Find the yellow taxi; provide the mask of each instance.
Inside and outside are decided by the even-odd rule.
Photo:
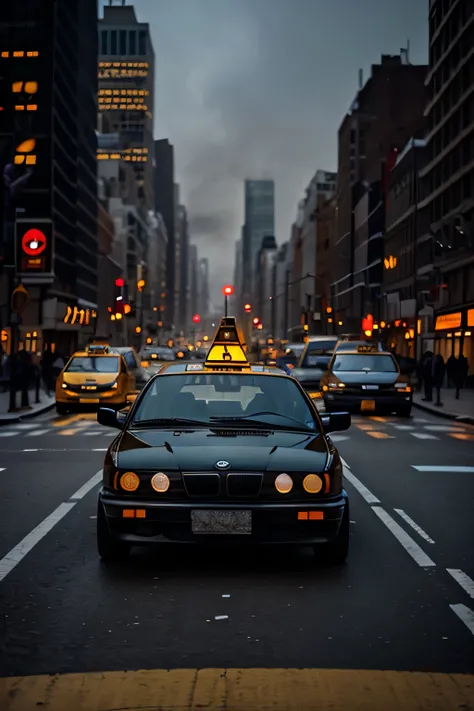
[[[84,351],[78,351],[71,357],[58,377],[56,384],[56,407],[58,414],[65,414],[70,411],[75,411],[92,407],[106,406],[120,409],[126,406],[130,396],[136,388],[135,376],[129,370],[123,356],[119,353],[115,352],[107,345],[89,345]]]

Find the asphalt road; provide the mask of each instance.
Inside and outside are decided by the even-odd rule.
[[[91,416],[58,418],[52,413],[25,423],[0,428],[0,674],[0,708],[12,711],[35,709],[68,709],[207,708],[306,708],[359,708],[348,704],[360,697],[361,708],[456,708],[473,709],[474,689],[474,675],[474,426],[460,425],[417,411],[408,421],[390,417],[355,417],[350,430],[333,436],[346,463],[347,488],[351,499],[351,552],[346,567],[325,567],[306,549],[269,548],[229,550],[171,546],[136,551],[126,563],[106,566],[100,563],[95,547],[96,501],[103,455],[115,432],[100,427]],[[141,673],[137,680],[132,670],[160,670]],[[406,676],[395,672],[431,672]],[[100,678],[90,672],[106,672]]]

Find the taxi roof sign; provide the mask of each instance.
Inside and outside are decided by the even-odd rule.
[[[104,354],[108,354],[110,353],[110,349],[108,345],[106,344],[90,344],[86,346],[86,352],[89,353]]]
[[[249,369],[250,365],[247,359],[244,347],[243,339],[237,325],[235,317],[223,317],[218,327],[212,344],[206,357],[205,366],[209,368],[222,370]]]
[[[358,345],[356,349],[358,354],[359,353],[377,353],[378,349],[377,345],[369,344],[366,344],[362,345]]]

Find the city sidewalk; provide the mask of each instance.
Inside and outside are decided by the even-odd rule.
[[[460,390],[460,400],[455,400],[455,390],[451,388],[443,388],[441,391],[441,401],[444,405],[440,407],[435,406],[434,401],[428,403],[422,401],[423,393],[418,391],[413,394],[413,404],[417,407],[433,414],[453,420],[458,420],[474,424],[474,388]],[[435,399],[435,392],[433,396]]]
[[[0,425],[7,425],[28,418],[33,417],[49,410],[55,406],[55,395],[49,396],[45,393],[44,389],[40,389],[39,395],[40,403],[36,403],[36,390],[32,388],[29,392],[29,408],[19,409],[15,412],[8,412],[10,401],[10,394],[8,390],[0,393]],[[17,407],[20,408],[21,402],[21,392],[17,392],[16,397]]]

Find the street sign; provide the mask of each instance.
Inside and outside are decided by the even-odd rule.
[[[19,284],[15,289],[12,294],[11,301],[11,309],[13,313],[18,315],[24,312],[28,305],[30,300],[30,294],[22,284]]]
[[[52,221],[43,219],[17,218],[15,223],[16,237],[15,241],[16,247],[16,273],[27,283],[45,283],[54,279],[53,266],[53,234]]]

